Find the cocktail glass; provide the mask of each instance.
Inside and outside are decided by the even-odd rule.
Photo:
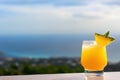
[[[81,63],[85,70],[85,72],[87,75],[98,76],[102,76],[104,69],[107,64],[107,60],[106,47],[105,46],[101,46],[96,44],[96,41],[88,40],[84,40],[86,41],[83,41],[82,47],[81,62]]]

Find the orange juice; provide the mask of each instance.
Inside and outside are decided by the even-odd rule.
[[[104,68],[107,64],[107,58],[106,51],[106,47],[97,45],[95,41],[84,41],[83,44],[82,48],[81,63],[85,69],[86,70],[99,71],[104,69]]]

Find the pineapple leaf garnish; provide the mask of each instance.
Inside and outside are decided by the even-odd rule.
[[[108,37],[109,33],[109,31],[105,33],[104,36],[107,37]]]

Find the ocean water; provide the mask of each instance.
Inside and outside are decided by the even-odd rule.
[[[93,35],[85,35],[80,34],[82,35],[34,35],[14,36],[0,36],[0,55],[1,57],[5,56],[10,57],[20,57],[37,58],[41,58],[58,57],[80,57],[81,53],[82,41],[85,40],[94,40],[94,39]],[[117,38],[117,40],[109,46],[107,48],[108,56],[108,60],[112,62],[115,62],[120,61],[120,47],[119,40],[120,40],[118,36],[114,38]]]

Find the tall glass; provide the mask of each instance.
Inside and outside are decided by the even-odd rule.
[[[96,42],[94,41],[83,41],[82,47],[81,62],[81,63],[85,70],[85,73],[88,75],[102,76],[104,69],[107,64],[107,60],[106,47],[101,46],[96,44]]]

